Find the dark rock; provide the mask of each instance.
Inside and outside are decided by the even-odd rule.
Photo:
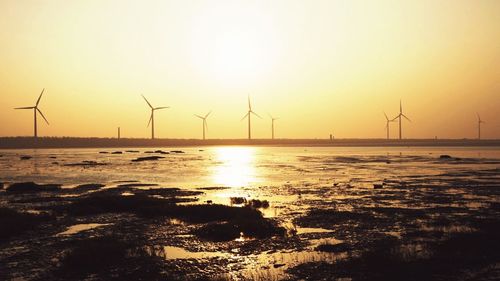
[[[123,154],[123,152],[121,151],[115,151],[110,154]]]
[[[64,166],[82,166],[86,167],[91,166],[98,166],[109,165],[106,163],[101,163],[94,161],[83,161],[80,163],[74,163],[64,164]]]
[[[263,208],[265,209],[269,207],[269,202],[266,200],[265,200],[252,199],[247,202],[247,206],[249,206],[253,208]]]
[[[28,160],[33,158],[30,156],[22,156],[21,155],[20,160]]]
[[[48,184],[40,185],[33,182],[23,182],[21,183],[16,183],[12,184],[7,188],[7,192],[18,193],[31,193],[42,192],[57,191],[61,189],[61,185],[57,184]]]
[[[383,188],[383,184],[375,184],[373,185],[374,189],[382,189]]]
[[[163,154],[168,154],[170,153],[162,150],[157,150],[155,151],[154,152],[154,153]]]
[[[439,159],[451,159],[453,158],[449,155],[441,155],[440,154]]]
[[[106,186],[103,184],[82,184],[77,186],[73,189],[80,190],[96,190]]]
[[[43,222],[48,220],[50,217],[46,215],[38,215],[18,212],[18,211],[12,209],[1,207],[0,210],[0,243],[11,237],[14,237],[24,232],[32,229],[39,224]]]
[[[132,162],[136,162],[149,161],[156,161],[160,159],[162,159],[165,157],[157,156],[151,156],[147,157],[139,157],[135,159],[132,160]]]
[[[126,150],[127,153],[139,153],[139,151],[135,150]]]
[[[242,197],[230,197],[230,203],[233,204],[237,205],[247,203],[247,202],[246,198]]]
[[[109,154],[109,152],[105,151],[102,151],[98,153],[102,154]]]
[[[348,244],[344,243],[341,243],[337,244],[321,244],[317,246],[315,250],[317,251],[333,253],[334,252],[345,252],[350,250],[350,246]]]
[[[186,152],[179,150],[173,150],[169,152],[179,154],[182,154]]]

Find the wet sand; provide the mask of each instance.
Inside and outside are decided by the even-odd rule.
[[[233,148],[208,151],[181,149],[184,153],[158,154],[165,158],[140,162],[132,160],[151,154],[144,150],[120,154],[103,154],[96,150],[33,153],[28,151],[6,151],[0,161],[2,189],[0,193],[0,279],[43,280],[98,280],[112,277],[118,280],[465,280],[495,280],[500,278],[500,161],[498,149],[475,151],[442,149],[410,151],[354,150],[337,151],[308,148],[286,150]],[[33,159],[19,160],[23,154],[29,154]],[[38,184],[19,184],[22,179]],[[450,157],[440,156],[444,150]]]

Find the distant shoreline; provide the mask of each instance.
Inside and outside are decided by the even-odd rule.
[[[409,139],[399,140],[393,139],[389,140],[385,139],[336,139],[332,140],[326,139],[256,139],[250,141],[246,139],[211,139],[207,140],[193,139],[154,139],[124,138],[120,139],[114,138],[86,138],[64,137],[43,137],[36,140],[31,137],[2,137],[0,140],[0,149],[60,148],[115,148],[138,147],[176,147],[199,146],[237,146],[241,145],[298,147],[302,146],[317,147],[416,147],[420,146],[429,147],[449,146],[460,147],[500,147],[500,140],[496,139],[481,140],[463,139]]]

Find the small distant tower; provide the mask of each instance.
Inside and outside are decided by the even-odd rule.
[[[122,138],[121,137],[121,134],[120,127],[118,127],[118,139]]]
[[[333,141],[333,136],[334,135],[330,134],[330,141]]]

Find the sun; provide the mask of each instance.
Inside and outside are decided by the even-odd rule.
[[[278,53],[278,42],[275,30],[273,30],[273,23],[267,18],[255,7],[242,7],[234,5],[220,7],[216,9],[211,9],[200,15],[193,24],[191,39],[191,58],[196,70],[208,79],[214,80],[225,85],[237,85],[246,86],[263,79],[272,72]]]

